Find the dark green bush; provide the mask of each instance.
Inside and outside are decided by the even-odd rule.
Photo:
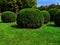
[[[48,23],[50,20],[50,15],[48,11],[42,10],[44,11],[41,11],[44,17],[44,23]]]
[[[40,10],[32,8],[28,8],[20,10],[18,15],[17,18],[17,23],[19,27],[30,28],[36,28],[41,27],[44,21],[44,18],[41,12],[40,11]]]
[[[53,8],[49,10],[50,16],[50,21],[53,21],[55,12],[59,9]]]
[[[57,10],[54,16],[54,21],[57,26],[60,26],[60,10]]]
[[[1,20],[4,22],[12,22],[16,21],[16,14],[14,12],[8,11],[6,11],[2,13]]]

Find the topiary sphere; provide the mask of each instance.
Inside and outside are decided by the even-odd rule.
[[[40,11],[40,10],[32,8],[26,8],[21,10],[20,10],[18,15],[17,18],[17,23],[19,27],[30,28],[36,28],[41,27],[44,21],[44,18],[41,12]]]
[[[50,21],[53,21],[54,17],[54,15],[58,9],[54,8],[53,8],[49,10],[50,16]]]
[[[5,11],[4,13],[3,11],[1,18],[2,22],[15,22],[16,20],[16,14],[13,12],[9,11]]]
[[[54,21],[57,26],[60,26],[60,10],[57,10],[54,16]]]
[[[48,11],[42,10],[44,11],[41,11],[44,17],[44,23],[48,23],[50,20],[50,15]]]

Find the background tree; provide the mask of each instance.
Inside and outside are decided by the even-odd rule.
[[[40,10],[48,10],[48,6],[41,6],[37,8]]]
[[[52,8],[57,8],[59,7],[55,4],[52,4],[48,6],[50,10]]]
[[[14,10],[19,9],[20,9],[20,10],[24,8],[31,8],[36,6],[36,0],[0,0],[0,5],[3,11],[10,10],[16,11]]]

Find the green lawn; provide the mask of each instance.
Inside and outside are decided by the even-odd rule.
[[[16,26],[16,22],[10,23],[2,23],[0,20],[0,45],[60,45],[60,27],[53,26],[55,25],[53,24],[55,23],[51,22],[46,25],[47,24],[42,24],[44,25],[40,28],[36,29],[31,29],[21,28],[17,28]]]

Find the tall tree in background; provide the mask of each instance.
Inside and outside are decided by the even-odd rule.
[[[16,0],[0,0],[0,6],[2,10],[3,11],[10,10],[14,9],[13,8],[16,4]]]
[[[37,8],[40,10],[48,10],[48,6],[41,6]]]
[[[36,6],[36,0],[0,0],[0,7],[5,10],[12,10],[15,9],[13,10],[20,9],[27,8],[31,8]]]
[[[58,8],[58,5],[54,4],[52,4],[48,6],[50,8],[48,9],[54,8]]]

